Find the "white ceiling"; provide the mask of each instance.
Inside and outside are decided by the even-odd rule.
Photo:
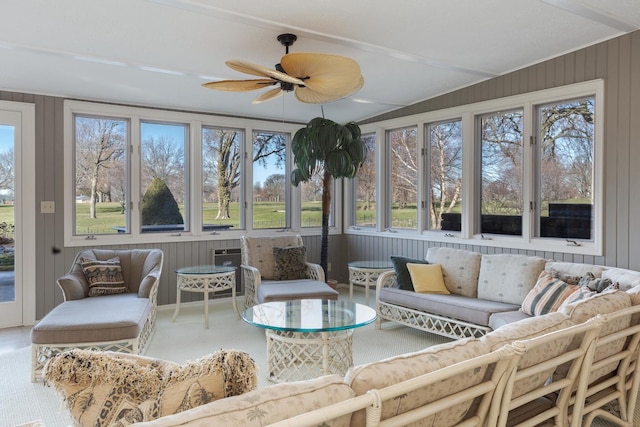
[[[640,28],[640,0],[334,0],[298,1],[286,0],[13,0],[2,2],[0,25],[0,90],[33,93],[271,119],[304,122],[322,114],[320,105],[300,103],[292,93],[257,106],[250,103],[261,91],[239,93],[221,92],[203,88],[201,84],[211,80],[256,78],[233,71],[224,64],[227,59],[240,59],[273,68],[285,51],[275,37],[288,31],[299,36],[289,52],[323,52],[351,57],[360,64],[366,85],[351,97],[324,105],[324,116],[340,122],[360,120],[402,107],[530,65]]]

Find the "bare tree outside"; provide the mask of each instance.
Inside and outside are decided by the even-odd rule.
[[[0,190],[9,190],[13,191],[14,187],[14,152],[13,148],[10,148],[0,153]]]
[[[202,131],[203,139],[203,196],[205,200],[217,201],[218,207],[216,219],[230,219],[230,205],[234,191],[239,187],[241,170],[241,158],[242,132],[235,129],[205,127]]]
[[[418,174],[417,127],[404,128],[388,131],[387,137],[390,149],[391,160],[392,219],[391,223],[393,227],[414,229],[417,228],[417,180]],[[407,219],[399,214],[399,209],[405,209],[410,208],[415,209],[415,217],[412,219]]]
[[[185,134],[187,126],[179,124],[173,124],[141,123],[141,146],[142,168],[141,183],[143,191],[147,189],[152,181],[157,178],[163,181],[169,188],[179,204],[183,203],[185,198],[185,151],[186,139]]]
[[[537,198],[539,221],[537,225],[537,234],[542,237],[558,237],[591,239],[593,214],[592,210],[593,200],[593,182],[595,115],[595,97],[582,98],[538,106],[537,111],[538,116],[540,180]]]
[[[376,205],[376,169],[377,165],[376,160],[376,134],[368,134],[361,137],[367,149],[367,158],[359,170],[355,179],[356,193],[356,209],[364,212],[356,213],[356,225],[371,227],[375,227],[377,222],[375,213]]]
[[[99,194],[105,190],[104,183],[105,177],[110,176],[115,177],[120,168],[116,166],[126,161],[127,122],[123,120],[77,116],[75,121],[76,195],[81,195],[89,193],[89,218],[96,219],[96,204],[99,200]],[[127,177],[121,175],[120,179],[124,182]]]
[[[461,209],[462,175],[462,120],[449,121],[451,122],[435,123],[428,126],[428,132],[430,155],[430,217],[429,230],[440,230],[442,225],[442,213],[451,213],[455,208],[458,213]]]
[[[493,113],[481,117],[481,140],[482,208],[482,214],[505,215],[522,215],[523,203],[522,181],[523,129],[523,110]]]
[[[288,134],[266,131],[254,131],[253,136],[253,147],[252,158],[254,183],[253,204],[253,228],[279,228],[288,226],[288,218],[285,213],[287,200],[286,179],[284,174],[286,170],[286,146],[288,138]],[[280,218],[271,224],[258,219],[263,208],[269,211],[283,212]],[[281,178],[276,177],[281,174]]]

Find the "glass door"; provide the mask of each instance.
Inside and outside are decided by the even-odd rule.
[[[20,113],[0,110],[0,327],[18,326],[23,324],[22,311],[22,286],[16,279],[16,173],[15,153],[20,133]]]

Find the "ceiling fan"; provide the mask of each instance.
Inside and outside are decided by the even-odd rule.
[[[240,72],[261,77],[260,79],[236,80],[227,80],[205,83],[203,87],[225,91],[250,91],[277,85],[277,87],[263,93],[253,100],[253,104],[261,103],[278,97],[292,90],[299,101],[307,103],[325,103],[337,100],[353,94],[363,86],[364,82],[358,63],[352,59],[342,56],[319,53],[289,53],[289,47],[297,40],[297,36],[293,34],[281,34],[276,38],[286,49],[286,53],[276,65],[275,70],[241,60],[232,60],[226,61],[227,66]]]

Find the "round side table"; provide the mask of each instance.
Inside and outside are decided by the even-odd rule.
[[[208,304],[209,294],[225,290],[231,289],[232,293],[232,304],[238,318],[240,317],[236,302],[236,286],[235,267],[208,265],[202,266],[186,267],[175,270],[177,277],[177,284],[176,307],[171,321],[175,321],[180,309],[181,295],[181,291],[192,292],[204,293],[204,305],[205,329],[209,328]]]
[[[383,272],[392,270],[394,265],[389,261],[353,261],[348,263],[349,277],[349,301],[352,302],[354,284],[365,285],[365,304],[369,306],[369,287],[375,284],[378,277]]]

